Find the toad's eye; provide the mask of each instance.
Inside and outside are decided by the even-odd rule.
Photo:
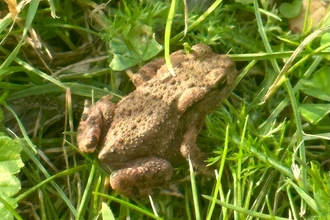
[[[218,90],[222,90],[228,85],[226,76],[225,78],[222,79],[217,82],[216,89]]]

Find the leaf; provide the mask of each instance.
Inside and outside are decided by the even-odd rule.
[[[19,179],[14,175],[20,172],[20,168],[24,166],[20,156],[21,148],[19,144],[15,141],[4,135],[0,133],[0,197],[6,201],[7,205],[10,205],[11,210],[17,208],[17,201],[12,197],[21,189],[21,185]],[[0,216],[5,217],[4,219],[13,219],[13,216],[9,209],[0,201]]]
[[[327,93],[329,92],[323,90],[323,88],[316,82],[322,79],[322,75],[319,79],[315,79],[316,83],[312,82],[314,81],[305,80],[304,79],[303,84],[300,89],[302,92],[310,96],[317,98],[321,100],[330,101],[330,93]],[[326,78],[325,81],[328,81]]]
[[[132,49],[129,48],[122,38],[118,37],[117,37],[110,41],[110,47],[112,48],[113,58],[109,66],[114,70],[117,71],[121,71],[125,69],[133,66],[140,62],[138,54]]]
[[[323,45],[328,44],[330,41],[330,33],[326,33],[322,35],[320,44]],[[330,49],[330,47],[326,48],[326,51],[329,51]]]
[[[298,16],[302,8],[302,2],[300,0],[296,0],[291,3],[292,4],[288,3],[284,3],[280,5],[279,10],[282,15],[287,18],[292,18]]]
[[[330,67],[324,66],[316,72],[311,80],[303,80],[303,83],[300,89],[302,92],[310,96],[326,101],[330,101],[330,79],[329,77]],[[305,120],[312,124],[316,124],[326,116],[330,111],[330,104],[315,104],[307,103],[301,105],[300,110],[301,114]]]
[[[326,33],[322,35],[320,42],[321,46],[322,46],[329,43],[330,41],[330,33]],[[323,51],[330,51],[330,47],[328,47]],[[326,55],[326,57],[329,61],[330,60],[330,56],[328,55]],[[329,20],[330,22],[330,15],[329,18],[328,17],[327,22],[329,22],[330,24]],[[329,80],[329,77],[328,78]]]
[[[102,211],[101,209],[102,215],[102,219],[105,220],[115,220],[115,218],[111,210],[106,203],[103,202],[102,205]]]
[[[110,64],[111,68],[116,71],[121,71],[130,67],[140,64],[144,61],[148,60],[158,54],[162,50],[162,46],[159,44],[157,42],[150,26],[144,25],[137,25],[130,30],[127,36],[116,37],[110,41],[110,47],[112,50],[113,55],[113,59]]]
[[[324,92],[330,96],[330,67],[328,66],[323,66],[325,67],[321,67],[313,76],[312,81],[315,86],[319,88]],[[329,40],[328,42],[330,42],[330,37]]]
[[[162,46],[157,42],[155,38],[155,34],[152,32],[152,28],[150,26],[144,25],[138,25],[140,26],[135,26],[130,32],[128,36],[132,45],[135,45],[135,51],[139,54],[143,61],[147,60],[158,54],[162,49]]]
[[[301,114],[305,120],[312,124],[316,124],[321,120],[328,114],[330,113],[330,104],[303,104],[300,106],[300,110]]]

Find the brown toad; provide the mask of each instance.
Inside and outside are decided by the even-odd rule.
[[[227,56],[213,53],[210,47],[202,44],[194,45],[188,55],[182,50],[172,53],[171,60],[176,76],[172,76],[164,63],[164,59],[154,61],[142,67],[140,71],[133,76],[133,82],[137,86],[135,90],[116,104],[112,103],[107,95],[90,108],[85,108],[78,130],[77,142],[80,150],[84,152],[93,152],[96,148],[99,149],[99,161],[114,171],[110,178],[112,188],[129,197],[143,197],[154,194],[172,179],[172,167],[190,157],[194,166],[200,171],[205,173],[209,171],[205,166],[205,156],[196,145],[196,139],[204,123],[205,116],[219,104],[232,91],[237,74],[234,62]]]

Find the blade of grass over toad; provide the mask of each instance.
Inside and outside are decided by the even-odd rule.
[[[165,30],[165,41],[164,46],[165,58],[166,64],[171,74],[171,75],[175,76],[175,75],[172,64],[170,58],[170,40],[172,23],[174,16],[175,12],[176,0],[172,0],[174,1],[171,1],[171,4],[166,23]]]
[[[189,26],[186,32],[188,32],[194,28],[198,25],[210,15],[213,11],[222,1],[223,0],[216,0],[204,13],[204,14],[199,17],[194,23]],[[185,34],[185,30],[175,36],[171,39],[169,40],[173,43],[179,41]]]
[[[35,156],[36,151],[34,145],[28,136],[23,125],[20,120],[16,114],[9,105],[8,106],[6,102],[3,102],[4,107],[14,116],[17,122],[25,140],[30,148],[27,148],[25,143],[24,145],[22,142],[23,149],[31,160],[33,161],[40,170],[47,178],[51,178],[51,176],[48,172],[40,162]],[[53,181],[51,181],[51,183],[57,191],[59,195],[67,205],[71,211],[74,216],[76,216],[76,211],[72,204],[67,197],[61,188]]]
[[[183,0],[184,4],[184,37],[187,33],[188,29],[188,13],[189,13],[188,9],[187,0]]]

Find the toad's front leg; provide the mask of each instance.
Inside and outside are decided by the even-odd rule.
[[[207,158],[204,152],[202,152],[200,148],[197,146],[196,142],[198,134],[200,130],[200,128],[198,128],[192,125],[189,128],[186,132],[183,138],[183,141],[180,150],[181,154],[187,159],[191,160],[193,166],[200,172],[205,175],[213,176],[214,174],[214,170],[213,172],[212,168],[205,166],[207,165],[205,161]]]
[[[109,128],[113,119],[114,113],[116,106],[114,103],[112,103],[109,96],[106,96],[102,98],[91,107],[88,102],[85,102],[84,110],[78,127],[77,136],[77,141],[80,151],[87,153],[92,153],[103,139]]]

